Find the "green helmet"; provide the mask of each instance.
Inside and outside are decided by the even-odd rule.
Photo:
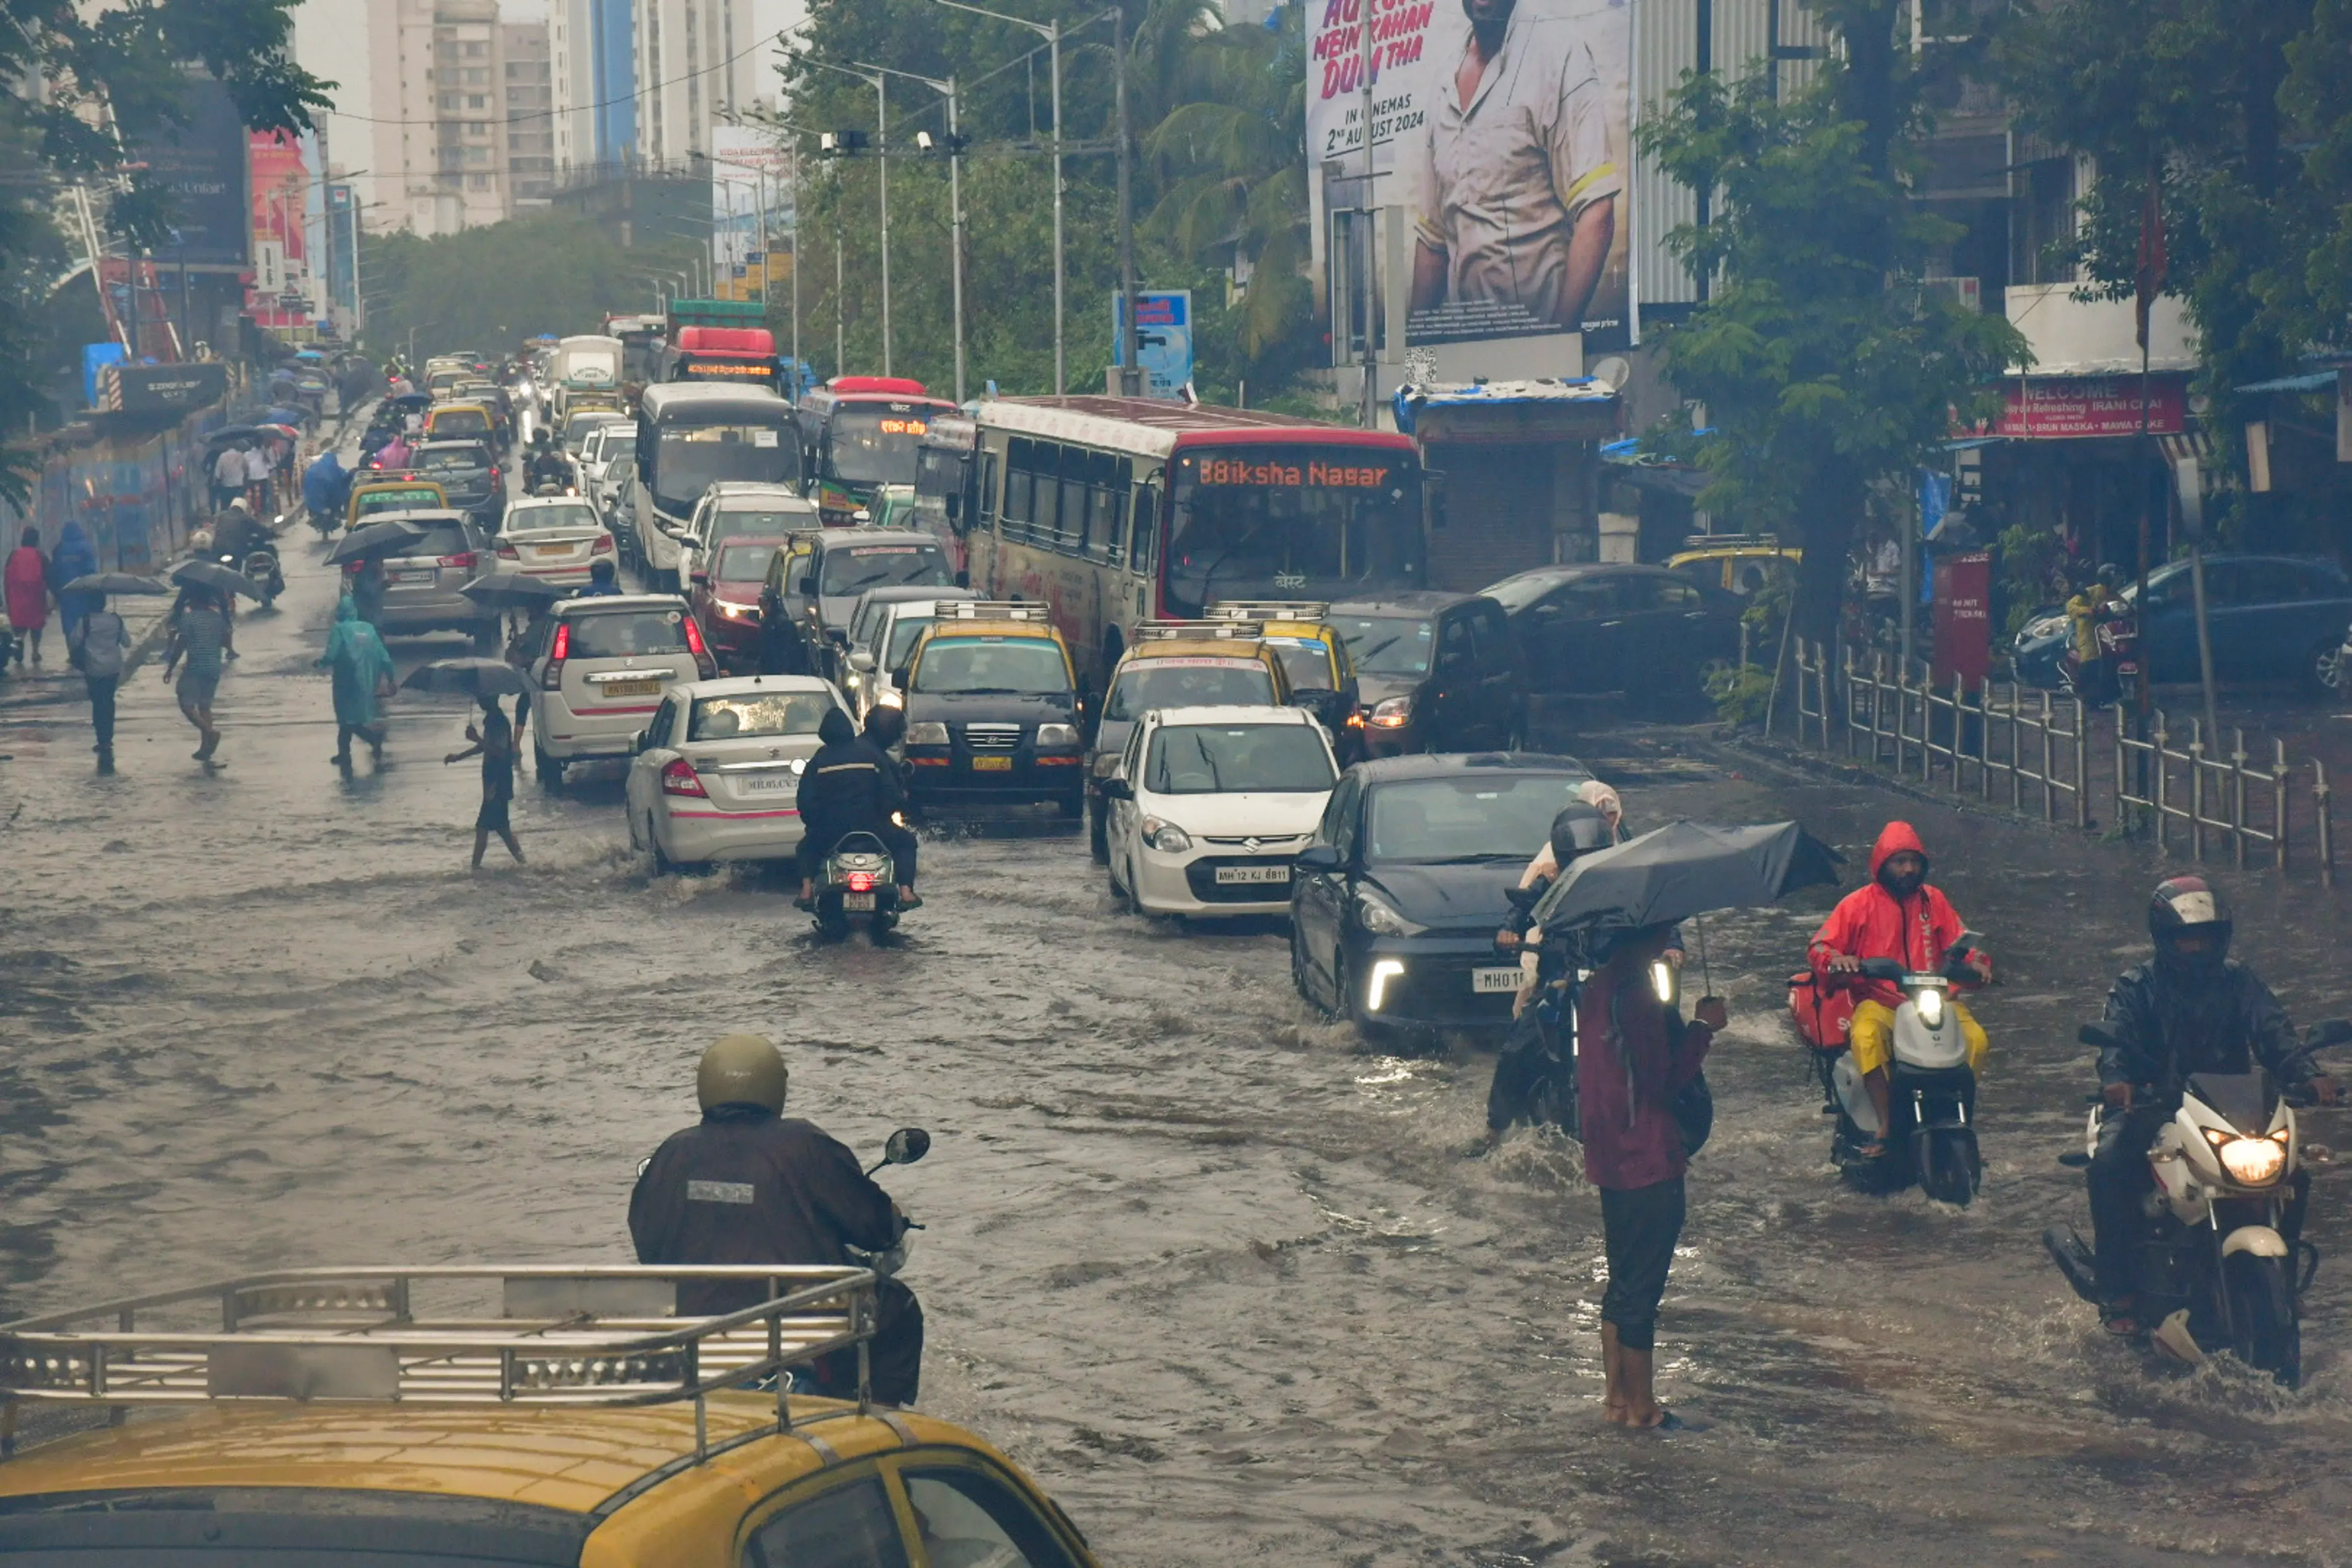
[[[698,1094],[700,1106],[705,1111],[727,1104],[756,1104],[780,1115],[785,1102],[789,1072],[780,1052],[767,1037],[748,1034],[733,1034],[720,1037],[706,1050],[698,1071]]]

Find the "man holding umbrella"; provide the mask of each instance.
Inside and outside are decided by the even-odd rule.
[[[227,616],[216,590],[192,583],[186,584],[171,617],[170,645],[163,669],[163,679],[172,681],[174,668],[184,664],[175,687],[178,705],[202,738],[194,757],[210,768],[217,765],[213,758],[221,736],[214,723],[212,710],[231,635]]]
[[[509,822],[517,748],[513,730],[499,705],[501,694],[528,692],[528,678],[502,660],[475,658],[437,660],[420,667],[403,683],[405,689],[472,695],[482,710],[478,724],[468,723],[465,733],[473,745],[445,757],[445,765],[477,755],[482,758],[482,803],[477,817],[472,870],[480,870],[490,834],[497,833],[519,866],[526,861]]]

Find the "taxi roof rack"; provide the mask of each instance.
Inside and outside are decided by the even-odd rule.
[[[1684,547],[1686,551],[1717,548],[1751,549],[1778,552],[1783,549],[1775,531],[1729,532],[1696,533],[1685,536]]]
[[[1327,602],[1292,601],[1219,600],[1208,605],[1204,614],[1213,620],[1322,622],[1329,617],[1329,605]]]
[[[1042,602],[1031,601],[950,600],[941,602],[937,607],[940,619],[1051,623],[1050,606]]]
[[[1255,623],[1234,617],[1195,619],[1145,619],[1134,624],[1133,637],[1137,642],[1192,638],[1213,638],[1232,640],[1257,640],[1262,633]]]
[[[118,1422],[130,1407],[285,1402],[453,1406],[604,1407],[696,1401],[698,1457],[709,1451],[703,1400],[709,1392],[775,1380],[778,1430],[790,1430],[788,1370],[835,1352],[856,1351],[859,1410],[870,1407],[868,1352],[877,1316],[876,1275],[866,1268],[799,1266],[478,1266],[299,1268],[257,1274],[0,1324],[0,1458],[11,1451],[22,1405],[105,1406]],[[757,1286],[764,1300],[718,1316],[678,1315],[680,1286],[732,1282]],[[446,1288],[472,1310],[420,1313],[418,1296]],[[480,1305],[488,1281],[499,1287],[495,1311]],[[200,1311],[218,1328],[181,1327]]]

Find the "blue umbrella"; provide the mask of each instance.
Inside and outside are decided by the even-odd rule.
[[[262,419],[257,423],[274,424],[283,424],[299,426],[313,416],[305,411],[288,406],[280,405],[267,410]]]

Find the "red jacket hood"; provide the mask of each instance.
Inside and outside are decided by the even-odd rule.
[[[1872,879],[1875,881],[1885,862],[1894,855],[1908,851],[1919,855],[1924,861],[1927,857],[1924,845],[1914,828],[1905,821],[1892,821],[1885,826],[1874,845],[1869,862]]]

